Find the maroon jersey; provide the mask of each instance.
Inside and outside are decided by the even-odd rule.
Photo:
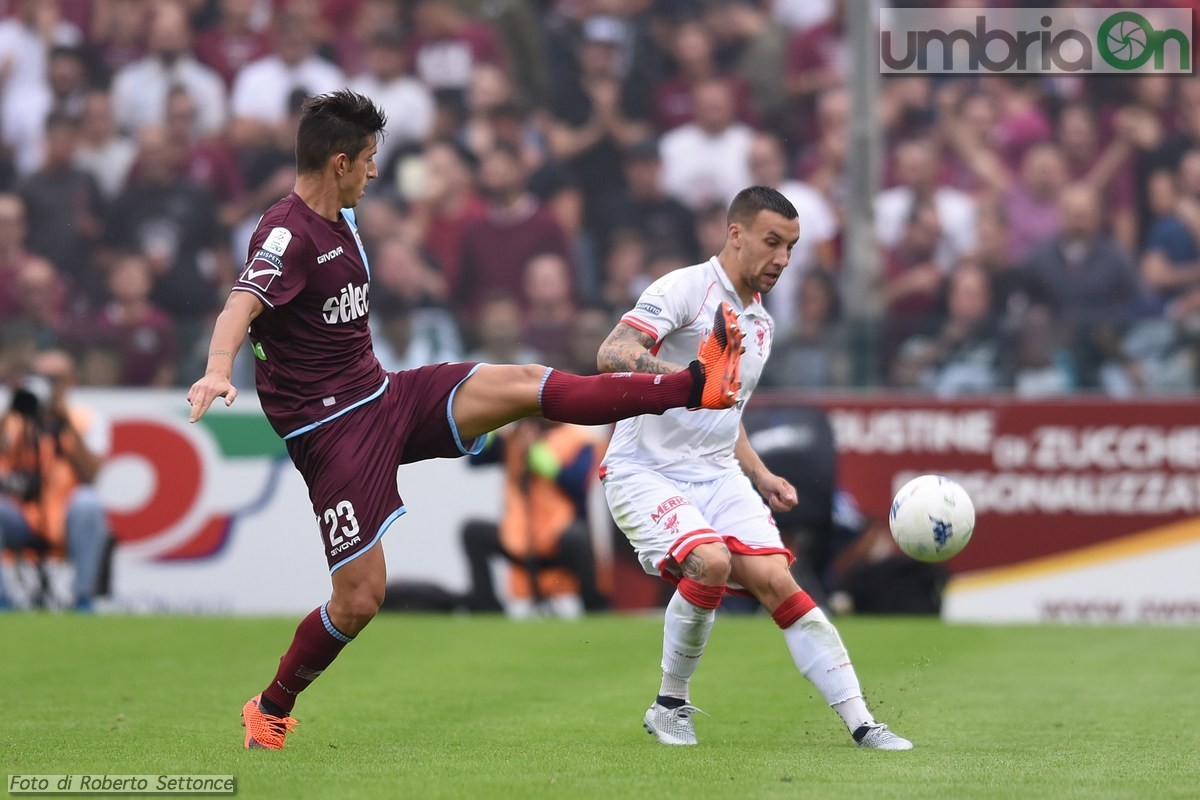
[[[332,222],[312,211],[294,192],[273,205],[262,217],[251,240],[246,267],[232,290],[251,292],[267,306],[251,325],[250,336],[256,358],[256,383],[263,410],[276,432],[285,439],[300,435],[382,394],[387,376],[374,355],[368,324],[369,269],[359,240],[352,210],[342,210],[343,218]]]

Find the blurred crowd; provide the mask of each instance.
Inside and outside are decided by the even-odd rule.
[[[843,314],[847,199],[852,71],[845,16],[863,9],[839,0],[7,0],[0,38],[0,378],[20,374],[39,350],[64,348],[75,355],[84,385],[184,386],[202,371],[209,325],[238,271],[255,221],[294,184],[293,140],[303,97],[349,85],[378,101],[390,120],[377,160],[381,174],[358,211],[373,275],[372,318],[379,356],[388,370],[456,359],[544,363],[594,373],[596,348],[616,319],[658,275],[711,257],[722,248],[727,201],[751,182],[775,186],[797,205],[802,232],[789,268],[767,301],[778,325],[766,386],[872,385],[943,394],[1009,391],[1028,397],[1097,390],[1116,395],[1190,390],[1196,385],[1200,311],[1200,81],[1189,76],[882,76],[876,119],[883,143],[875,220],[880,253],[882,318],[867,327]]]

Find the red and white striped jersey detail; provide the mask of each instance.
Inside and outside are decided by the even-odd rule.
[[[656,343],[659,341],[659,336],[657,331],[651,326],[626,313],[619,321],[643,333],[652,337]]]

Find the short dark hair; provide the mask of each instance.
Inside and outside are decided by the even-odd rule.
[[[760,211],[770,211],[778,214],[787,219],[798,219],[798,213],[793,204],[780,192],[770,187],[756,185],[745,188],[738,193],[730,205],[727,214],[727,223],[751,224]]]
[[[324,168],[330,158],[342,152],[353,161],[368,147],[370,136],[381,136],[386,125],[386,114],[367,97],[347,89],[309,97],[304,101],[297,134],[296,155],[297,170],[301,173],[318,171]]]

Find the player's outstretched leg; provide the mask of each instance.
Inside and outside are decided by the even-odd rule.
[[[692,716],[701,711],[690,702],[689,684],[705,648],[729,575],[730,553],[722,543],[710,543],[697,546],[683,559],[683,576],[665,611],[661,683],[659,693],[644,715],[643,727],[661,743],[671,745],[693,745],[697,743]]]
[[[807,593],[798,586],[788,570],[787,560],[783,555],[735,556],[732,560],[731,579],[749,590],[770,613],[780,629],[797,668],[822,694],[826,701],[841,716],[858,747],[887,750],[912,750],[912,743],[890,731],[886,725],[875,721],[865,703],[861,687],[848,653],[835,627]]]
[[[541,416],[554,421],[586,425],[607,424],[642,414],[660,414],[672,408],[721,409],[732,407],[738,399],[743,335],[727,302],[717,311],[712,331],[700,346],[698,357],[684,370],[667,375],[618,372],[591,376],[580,376],[537,365],[482,365],[456,389],[451,405],[457,434],[465,441],[492,431],[522,417]]]
[[[337,570],[332,575],[333,593],[329,602],[313,610],[299,625],[289,648],[281,658],[274,678],[264,690],[245,704],[242,714],[245,730],[244,748],[282,749],[287,735],[293,731],[298,721],[290,716],[298,694],[310,685],[334,660],[342,650],[374,617],[383,599],[386,577],[382,546],[377,544]]]

